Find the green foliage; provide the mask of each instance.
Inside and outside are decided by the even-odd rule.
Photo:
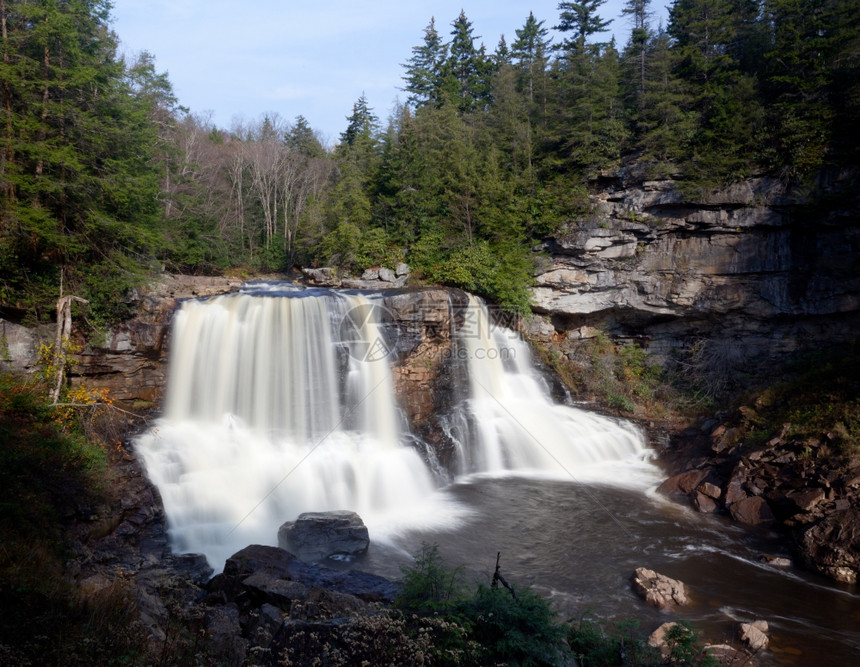
[[[666,631],[666,642],[669,653],[665,659],[658,650],[649,646],[636,631],[637,627],[636,621],[623,621],[615,623],[613,629],[608,631],[605,627],[584,617],[577,625],[571,627],[568,637],[568,642],[579,664],[583,667],[654,667],[661,665],[684,665],[704,667],[715,667],[718,663],[713,657],[706,653],[698,643],[698,635],[686,621],[681,621]]]
[[[77,408],[49,406],[46,388],[27,379],[0,372],[0,485],[4,490],[0,505],[0,602],[0,653],[7,664],[114,664],[141,656],[146,644],[146,632],[138,625],[134,598],[121,578],[113,585],[86,600],[64,577],[63,570],[69,554],[64,524],[74,509],[103,502],[106,455],[103,444],[85,438],[86,427]],[[68,397],[74,403],[90,399],[80,390]]]
[[[758,391],[751,401],[756,407],[755,411],[745,410],[745,440],[750,441],[756,432],[763,434],[762,439],[768,439],[788,423],[787,436],[814,444],[827,443],[828,447],[822,453],[835,456],[860,457],[860,365],[860,349],[855,345],[850,348],[816,352],[805,356],[792,365],[782,380]]]
[[[423,543],[421,548],[414,556],[413,566],[401,567],[403,588],[394,605],[397,608],[408,611],[433,612],[451,611],[460,606],[465,598],[461,569],[450,570],[443,562],[438,550],[438,545]]]
[[[463,607],[462,612],[473,622],[471,638],[483,648],[483,657],[488,664],[539,665],[565,665],[568,653],[563,641],[567,633],[567,627],[559,623],[547,600],[527,589],[518,591],[516,600],[506,589],[479,585],[473,596]]]
[[[412,264],[426,281],[458,287],[487,297],[509,311],[524,314],[529,312],[529,294],[526,288],[531,280],[531,262],[524,249],[511,245],[501,245],[491,246],[487,241],[479,241],[473,245],[442,251],[434,241],[440,238],[439,234],[428,236],[413,246],[409,257]]]
[[[547,601],[528,589],[518,590],[515,598],[508,590],[479,585],[470,596],[461,583],[459,571],[451,571],[442,562],[436,546],[424,544],[415,557],[414,565],[403,569],[403,592],[395,603],[396,608],[444,619],[465,631],[458,637],[447,635],[446,651],[458,655],[473,652],[475,664],[552,665],[563,665],[569,654],[564,643],[567,627],[559,622]]]

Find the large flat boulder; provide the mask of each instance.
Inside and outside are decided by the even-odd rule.
[[[339,511],[311,512],[300,514],[296,521],[283,524],[278,531],[279,546],[298,555],[301,559],[315,561],[331,557],[353,558],[365,554],[369,546],[369,536],[368,531],[361,518],[357,513],[346,510]]]

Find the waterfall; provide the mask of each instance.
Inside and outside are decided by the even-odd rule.
[[[176,551],[204,553],[216,569],[237,550],[251,543],[274,544],[279,526],[303,512],[348,509],[360,513],[375,539],[388,528],[450,526],[460,515],[437,490],[440,484],[414,446],[414,435],[402,432],[393,386],[386,336],[375,315],[381,307],[361,295],[263,285],[239,293],[182,303],[173,324],[164,415],[137,442],[137,450],[164,503],[172,546]],[[459,450],[456,473],[539,473],[580,478],[610,462],[642,460],[643,438],[633,426],[553,403],[532,367],[527,345],[510,331],[490,325],[485,307],[473,300],[468,316],[455,334],[457,348],[465,353],[470,395],[445,426]]]
[[[363,296],[309,292],[236,294],[185,303],[175,316],[172,333],[166,406],[163,418],[137,441],[137,449],[164,502],[171,542],[176,551],[204,552],[214,568],[240,548],[250,543],[273,544],[279,525],[305,511],[353,509],[371,526],[421,511],[437,484],[415,449],[401,445],[390,370],[386,359],[367,360],[367,344],[384,340]]]
[[[461,411],[454,416],[449,432],[458,443],[458,465],[460,472],[502,473],[506,472],[535,473],[572,479],[622,482],[635,479],[638,472],[652,470],[645,460],[647,455],[642,434],[629,422],[611,419],[594,413],[552,402],[548,388],[533,365],[529,346],[511,329],[493,325],[484,304],[471,296],[468,311],[456,335],[456,341],[462,351],[458,358],[466,359],[469,381],[468,397]],[[644,465],[629,465],[637,461]]]

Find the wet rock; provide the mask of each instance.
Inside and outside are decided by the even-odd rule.
[[[773,512],[765,499],[759,496],[755,496],[746,498],[732,504],[730,508],[731,515],[734,520],[751,526],[772,524],[775,519]]]
[[[719,500],[721,496],[722,492],[721,488],[715,484],[710,482],[703,482],[697,489],[698,492],[714,500]]]
[[[854,507],[829,515],[803,532],[800,541],[800,554],[805,565],[841,582],[853,584],[857,582],[860,571],[860,508]]]
[[[699,484],[704,480],[708,473],[706,470],[690,470],[671,477],[664,481],[657,489],[658,492],[668,496],[675,495],[687,495],[694,491]]]
[[[400,592],[400,585],[382,577],[357,570],[342,571],[307,563],[281,548],[261,545],[249,545],[229,558],[225,563],[223,574],[213,578],[209,585],[209,591],[228,599],[245,589],[239,585],[254,574],[264,573],[275,578],[299,583],[309,589],[315,587],[351,595],[368,602],[391,602]]]
[[[825,500],[826,494],[824,489],[818,488],[810,488],[789,492],[785,497],[791,501],[797,510],[803,512],[811,512],[821,501]]]
[[[685,584],[646,568],[637,568],[632,577],[632,585],[635,592],[649,604],[660,609],[668,609],[678,605],[686,605],[688,601]]]
[[[762,554],[759,558],[759,562],[765,563],[774,567],[786,568],[791,567],[792,561],[788,558],[770,554]]]
[[[749,654],[744,651],[741,651],[728,644],[707,644],[703,649],[706,654],[716,661],[717,665],[728,667],[752,667],[756,664],[751,661]]]
[[[308,595],[308,588],[299,582],[281,578],[277,574],[261,571],[242,579],[242,586],[253,599],[266,603],[285,610],[289,610],[294,601],[304,601]]]
[[[693,495],[692,500],[692,505],[698,512],[705,513],[712,513],[718,510],[718,504],[713,498],[697,490]]]
[[[240,616],[238,607],[234,604],[209,608],[205,614],[204,621],[207,637],[211,647],[214,652],[224,664],[237,665],[243,664],[248,650],[248,642],[241,636]]]
[[[765,649],[769,645],[768,630],[768,622],[761,620],[750,623],[741,623],[739,626],[738,635],[740,640],[746,647],[752,651],[757,651]]]
[[[295,553],[301,558],[307,560],[318,560],[333,556],[357,557],[365,554],[369,546],[369,536],[368,531],[361,518],[357,513],[351,511],[306,512],[298,516],[297,521],[284,523],[278,531],[278,541],[281,548]]]

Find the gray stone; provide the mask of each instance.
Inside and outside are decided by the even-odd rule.
[[[369,268],[365,270],[362,274],[361,279],[363,281],[370,281],[379,280],[380,270],[377,266],[376,268]]]
[[[396,279],[395,273],[391,270],[383,267],[379,269],[379,280],[388,283],[394,283]]]
[[[395,270],[395,276],[400,277],[407,276],[410,272],[409,266],[402,262],[401,262],[396,265]]]
[[[647,642],[648,645],[659,650],[662,658],[666,660],[670,657],[671,649],[666,638],[667,632],[678,624],[676,622],[667,622],[660,626],[649,635]]]
[[[336,269],[328,267],[320,268],[305,268],[301,271],[311,283],[318,286],[335,287],[340,286],[341,282]]]
[[[368,531],[359,515],[351,511],[343,510],[338,511],[302,513],[295,522],[288,522],[282,525],[278,532],[279,546],[296,554],[303,559],[318,560],[337,555],[351,557],[361,556],[367,551],[369,544],[369,536]]]

